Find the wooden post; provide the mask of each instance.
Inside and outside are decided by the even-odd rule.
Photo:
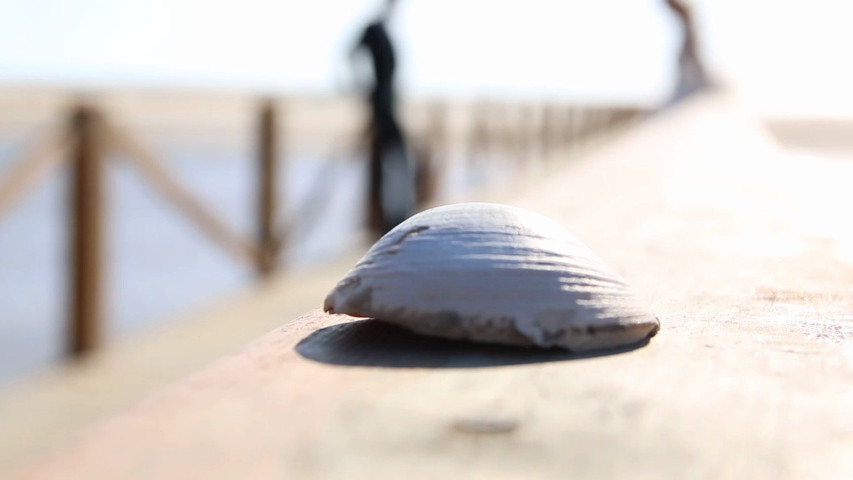
[[[99,118],[96,111],[90,106],[80,105],[72,112],[70,128],[73,140],[71,159],[70,209],[70,251],[71,255],[69,295],[70,313],[69,352],[73,355],[79,355],[98,347],[102,334],[102,297],[101,282],[102,264],[102,199],[103,195],[102,176],[102,159],[98,135]]]
[[[547,162],[551,159],[551,155],[553,151],[553,142],[554,122],[552,105],[545,103],[540,110],[539,137],[539,142],[543,159]]]
[[[447,151],[446,136],[446,106],[438,102],[433,102],[427,108],[428,119],[426,127],[424,147],[419,159],[416,178],[417,200],[420,206],[426,205],[434,199],[437,188],[437,176],[445,171],[444,160]]]
[[[491,153],[488,149],[488,127],[486,123],[489,108],[489,104],[485,103],[474,103],[469,110],[469,117],[468,153],[468,158],[472,161],[481,161]]]
[[[583,139],[585,133],[586,123],[586,108],[583,107],[570,108],[571,120],[571,126],[569,138],[569,142],[572,148],[576,147]]]
[[[274,101],[266,99],[261,106],[259,116],[258,157],[258,195],[257,199],[258,229],[258,248],[259,252],[257,268],[258,274],[262,277],[268,277],[275,271],[278,258],[280,242],[276,226],[278,183],[277,181],[278,171],[277,119]]]

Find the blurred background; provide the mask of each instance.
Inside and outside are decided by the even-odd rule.
[[[271,144],[278,169],[266,171],[276,177],[272,240],[265,240],[278,271],[302,272],[365,246],[369,147],[363,135],[370,121],[361,72],[370,66],[350,59],[352,49],[385,2],[364,0],[244,0],[239,2],[208,0],[0,0],[0,187],[0,288],[0,385],[63,359],[69,349],[70,163],[64,160],[81,154],[71,113],[86,107],[110,127],[112,142],[98,157],[105,159],[102,199],[101,345],[141,332],[211,300],[249,286],[268,273],[251,254],[241,256],[239,238],[250,244],[259,230],[259,159]],[[422,167],[420,205],[475,198],[513,187],[519,175],[544,174],[553,162],[569,161],[590,142],[602,141],[676,99],[684,26],[664,0],[506,1],[400,0],[387,25],[396,53],[399,118],[413,156]],[[782,143],[804,154],[844,160],[852,157],[853,71],[848,65],[853,6],[833,0],[696,0],[689,2],[700,57],[712,85],[729,90],[760,117]]]

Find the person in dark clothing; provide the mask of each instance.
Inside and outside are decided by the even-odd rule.
[[[698,50],[696,30],[691,9],[683,0],[665,0],[666,5],[676,16],[683,30],[682,43],[678,60],[678,78],[674,97],[680,98],[708,85],[709,81],[703,64],[700,58]]]
[[[415,169],[407,148],[403,133],[396,119],[396,102],[394,88],[394,76],[396,65],[395,53],[385,26],[395,4],[395,0],[388,0],[378,19],[368,25],[353,50],[354,54],[363,50],[371,55],[374,78],[368,98],[371,113],[370,134],[369,191],[369,225],[374,231],[385,233],[408,217],[415,209],[414,176]]]

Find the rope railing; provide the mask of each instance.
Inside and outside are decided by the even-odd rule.
[[[41,134],[17,160],[13,162],[10,169],[0,180],[0,219],[7,214],[19,199],[40,180],[62,165],[64,159],[59,155],[69,144],[69,134],[56,128],[50,128]]]
[[[115,157],[127,160],[152,188],[205,234],[215,244],[239,262],[255,267],[260,277],[268,277],[275,271],[285,232],[277,226],[277,187],[275,179],[279,157],[277,146],[276,109],[273,101],[263,101],[259,112],[258,165],[258,240],[245,238],[234,230],[178,180],[168,167],[165,158],[141,139],[103,114],[97,106],[89,103],[73,106],[67,128],[50,128],[27,150],[11,164],[9,171],[0,180],[0,218],[38,181],[64,164],[70,165],[69,214],[69,249],[68,314],[69,320],[67,350],[75,356],[94,349],[102,343],[103,319],[102,279],[103,269],[103,209],[107,199],[104,187],[104,166],[107,160]]]
[[[128,162],[147,184],[201,231],[224,252],[240,263],[254,268],[260,278],[267,278],[275,273],[291,227],[283,218],[277,200],[280,196],[278,181],[282,154],[280,109],[273,99],[265,99],[258,104],[256,129],[256,235],[248,238],[234,229],[180,181],[168,166],[169,160],[147,141],[102,112],[100,107],[93,101],[72,106],[67,126],[49,128],[14,161],[0,180],[0,219],[35,184],[63,165],[70,167],[69,217],[68,352],[76,355],[95,349],[103,342],[103,209],[108,200],[103,166],[113,157]],[[534,156],[546,159],[565,149],[639,117],[643,112],[637,109],[599,109],[564,106],[503,105],[487,102],[470,105],[469,118],[460,139],[458,122],[451,121],[451,104],[435,101],[427,105],[425,121],[412,135],[418,163],[417,196],[423,205],[433,201],[447,163],[450,143],[461,140],[470,156],[483,157],[500,150],[524,162]],[[314,196],[304,203],[300,216],[307,216],[313,225],[332,193],[329,179],[319,178],[313,180]]]
[[[254,264],[262,261],[259,247],[235,232],[202,202],[193,195],[188,189],[184,188],[168,168],[159,155],[127,131],[111,123],[104,123],[105,135],[113,152],[123,154],[150,185],[177,210],[181,212],[223,250],[239,261],[249,264]]]

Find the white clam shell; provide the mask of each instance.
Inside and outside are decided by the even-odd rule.
[[[659,320],[642,306],[625,282],[577,239],[559,224],[541,215],[515,207],[483,203],[466,203],[435,208],[413,216],[382,237],[328,295],[323,306],[327,312],[374,318],[401,326],[419,333],[443,337],[506,344],[566,348],[576,353],[637,344],[653,336],[659,328]]]

